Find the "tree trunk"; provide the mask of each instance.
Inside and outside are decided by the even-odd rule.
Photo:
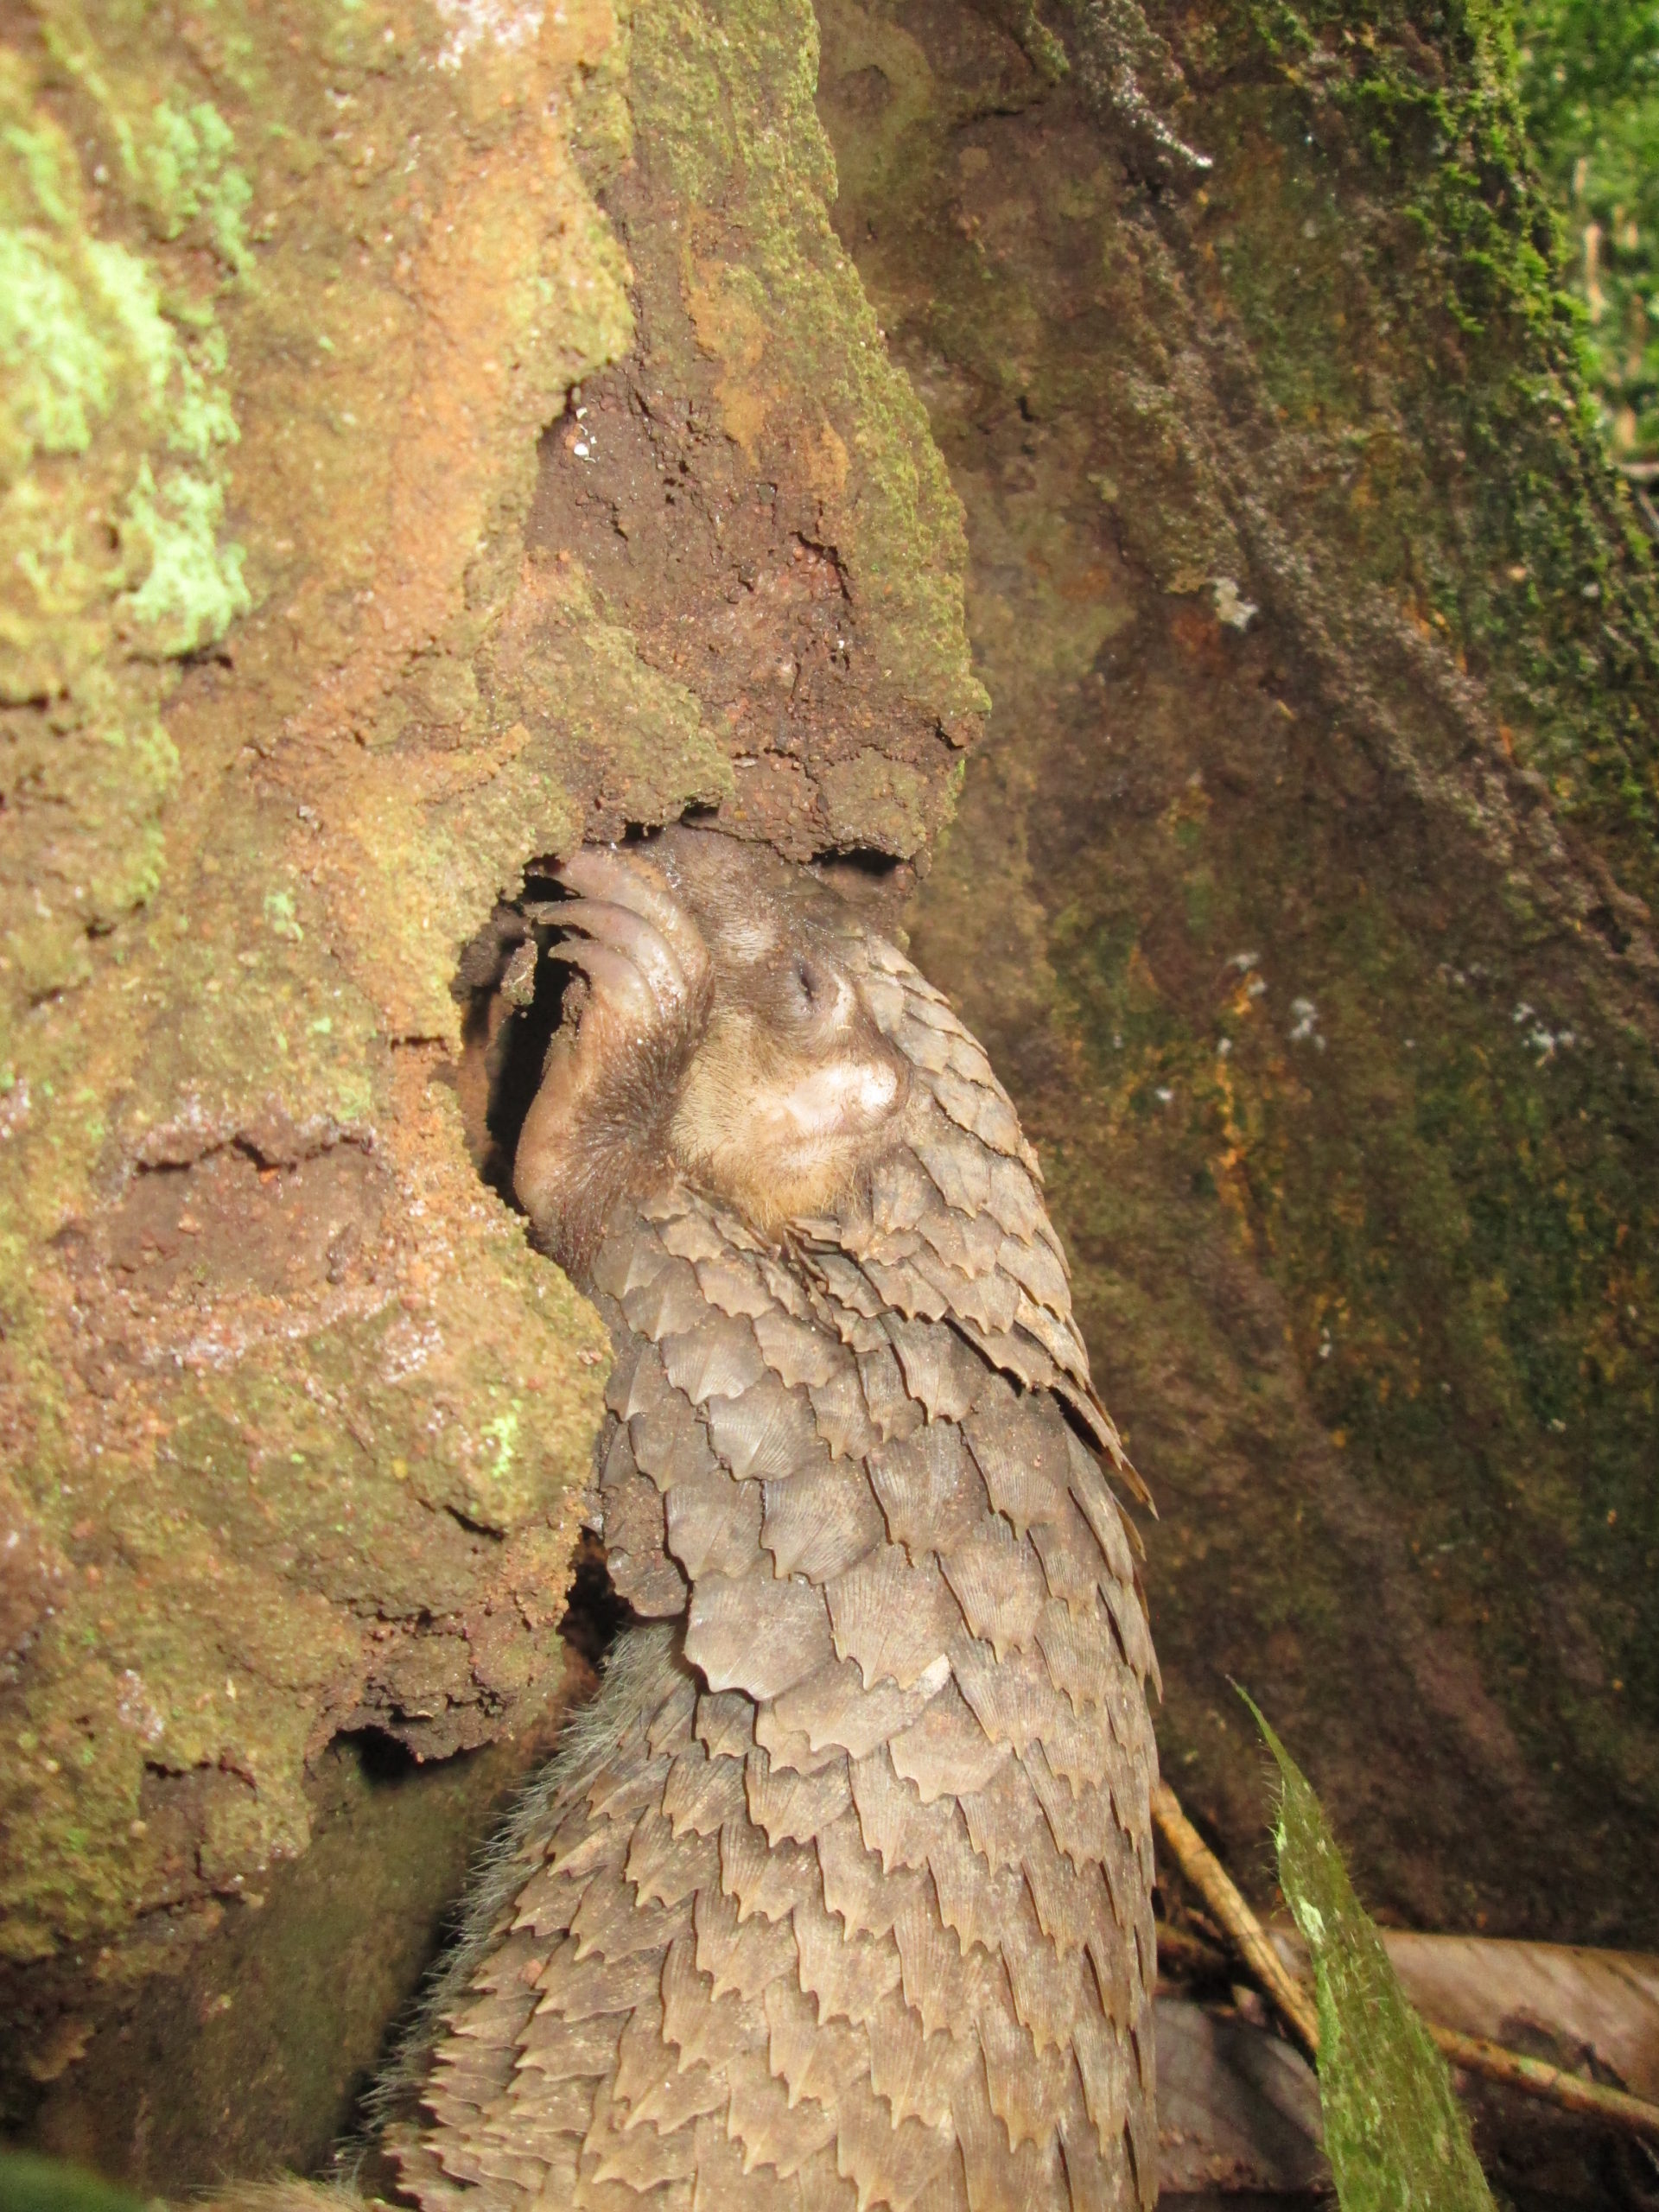
[[[1659,1789],[1654,1465],[1655,564],[1594,440],[1497,19],[1481,7],[1020,5],[785,0],[232,0],[201,12],[8,6],[4,502],[4,1134],[0,1943],[29,2022],[8,2096],[45,2137],[167,2185],[326,2145],[391,2008],[384,1974],[281,2001],[323,1919],[268,1876],[327,1825],[328,1746],[372,1732],[429,1760],[532,1732],[565,1672],[558,1634],[605,1377],[600,1328],[502,1198],[512,1107],[494,1053],[511,902],[554,855],[695,808],[796,858],[836,853],[987,1040],[1042,1152],[1100,1380],[1163,1510],[1147,1531],[1166,1770],[1259,1886],[1265,1798],[1243,1681],[1320,1786],[1370,1897],[1417,1922],[1580,1941],[1659,1941],[1649,1857]],[[455,1874],[454,1847],[420,1891],[375,1886],[359,1948],[401,1958]],[[142,2062],[114,2055],[120,2018],[162,2018],[150,1970],[182,1959],[189,1999]],[[339,2054],[257,2094],[261,2037]],[[195,2110],[141,2132],[188,2047]],[[231,1972],[271,1999],[215,2025]],[[390,1828],[365,1823],[359,1864],[385,1866]]]

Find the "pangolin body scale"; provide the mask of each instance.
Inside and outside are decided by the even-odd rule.
[[[417,2120],[389,2132],[404,2189],[428,2209],[541,2205],[578,2212],[1116,2211],[1154,2199],[1151,1793],[1156,1763],[1145,1688],[1155,1674],[1127,1525],[1099,1460],[1135,1484],[1092,1386],[1033,1154],[980,1047],[907,960],[803,872],[702,831],[569,863],[568,954],[587,969],[521,1141],[516,1181],[540,1237],[596,1298],[616,1346],[596,1503],[614,1584],[646,1625],[624,1637],[584,1746],[536,1795],[435,2024]]]

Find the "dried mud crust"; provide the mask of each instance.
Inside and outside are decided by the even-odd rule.
[[[671,389],[639,357],[588,384],[547,439],[527,537],[533,553],[582,563],[605,615],[628,628],[645,663],[691,690],[734,767],[736,788],[715,815],[719,825],[804,861],[828,849],[866,848],[907,858],[920,848],[971,724],[951,726],[906,697],[880,654],[799,454],[804,424],[752,460],[715,418],[713,404]],[[597,812],[591,833],[615,835],[624,825],[620,808]]]

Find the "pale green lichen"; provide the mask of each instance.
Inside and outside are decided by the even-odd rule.
[[[155,108],[147,136],[137,156],[142,202],[159,237],[169,241],[179,238],[195,218],[202,217],[214,251],[229,269],[240,272],[249,260],[245,218],[253,194],[247,178],[230,158],[235,149],[235,134],[211,102],[199,102],[182,112],[163,100]]]
[[[156,719],[168,683],[163,664],[216,644],[250,603],[239,548],[224,540],[225,455],[238,432],[225,380],[226,347],[210,302],[164,303],[160,274],[129,242],[108,233],[68,135],[46,110],[22,57],[9,53],[0,71],[0,571],[12,581],[0,600],[0,705],[9,708],[0,778],[7,817],[4,841],[29,840],[34,859],[9,869],[15,887],[0,918],[0,968],[14,1008],[81,981],[89,971],[89,932],[107,930],[155,893],[162,861],[161,819],[177,764]],[[169,225],[203,212],[223,258],[235,264],[245,192],[227,165],[231,134],[214,111],[199,107],[181,118],[189,143],[168,126],[174,146]],[[129,198],[141,194],[138,156],[124,165]],[[125,128],[112,136],[124,151],[133,135]],[[44,855],[36,823],[51,823]]]

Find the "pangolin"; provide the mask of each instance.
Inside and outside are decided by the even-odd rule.
[[[595,1503],[613,1582],[642,1624],[623,1636],[582,1736],[527,1802],[445,1987],[414,2122],[388,2133],[404,2190],[430,2212],[467,2205],[672,2212],[1031,2212],[1150,2205],[1154,2198],[1150,1649],[1130,1530],[1100,1463],[1139,1491],[1092,1386],[1034,1156],[981,1047],[912,963],[808,872],[713,832],[677,827],[639,845],[583,850],[563,867],[559,957],[580,969],[518,1147],[513,1179],[537,1240],[594,1297],[615,1343]]]

